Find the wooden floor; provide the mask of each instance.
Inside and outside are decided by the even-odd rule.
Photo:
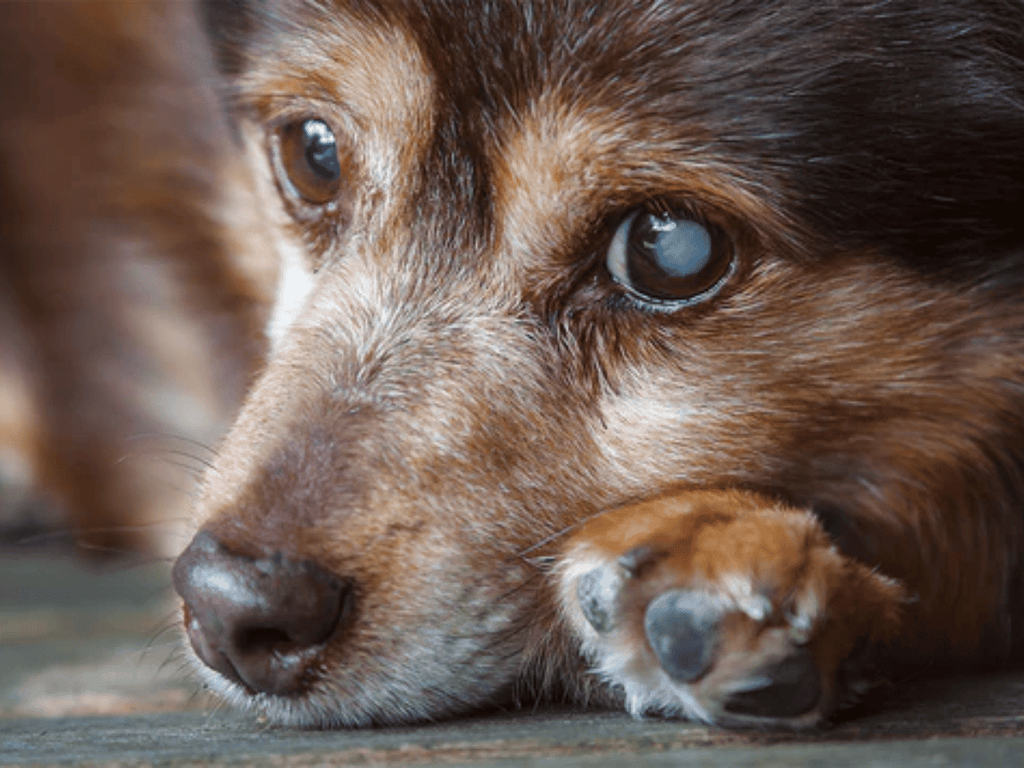
[[[252,717],[229,712],[201,693],[187,671],[174,624],[175,606],[168,592],[168,565],[159,563],[97,572],[55,554],[5,550],[0,551],[0,765],[127,765],[138,766],[245,765],[288,766],[340,765],[733,766],[1024,766],[1024,673],[927,681],[902,686],[883,701],[851,713],[832,728],[810,735],[769,732],[736,732],[683,723],[633,719],[618,713],[553,711],[500,713],[412,728],[317,732],[272,728]]]

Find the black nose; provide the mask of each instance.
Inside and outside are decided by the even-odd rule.
[[[227,678],[246,687],[250,692],[283,695],[300,694],[308,683],[307,675],[326,643],[350,611],[351,585],[309,560],[295,561],[278,552],[259,559],[233,553],[205,530],[197,535],[176,561],[173,570],[174,587],[185,603],[185,628],[193,648],[203,662]]]

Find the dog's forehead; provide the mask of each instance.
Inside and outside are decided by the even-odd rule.
[[[248,53],[251,69],[241,90],[341,102],[364,123],[377,122],[396,128],[395,119],[412,116],[457,135],[459,142],[447,148],[473,149],[465,141],[489,141],[536,108],[538,99],[566,115],[577,129],[580,115],[599,105],[606,110],[621,110],[632,123],[649,125],[648,139],[674,139],[686,133],[693,142],[708,142],[721,134],[721,123],[700,118],[720,108],[715,98],[739,89],[741,74],[753,68],[753,63],[730,55],[730,35],[747,34],[742,22],[707,12],[707,2],[665,2],[661,0],[611,0],[596,5],[575,0],[556,2],[437,2],[340,0],[330,3],[295,0],[260,16],[258,37]],[[759,72],[764,93],[772,91],[768,72]],[[744,88],[742,101],[756,100],[756,89]],[[702,126],[715,122],[714,132]]]

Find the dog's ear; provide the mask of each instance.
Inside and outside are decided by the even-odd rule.
[[[243,62],[246,43],[252,31],[257,6],[263,4],[258,0],[199,0],[198,4],[200,16],[207,34],[210,39],[217,65],[221,72],[227,75],[237,74]]]

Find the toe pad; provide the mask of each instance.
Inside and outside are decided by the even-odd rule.
[[[718,643],[718,626],[722,611],[701,593],[685,590],[673,590],[660,595],[651,602],[646,611],[644,625],[648,640],[663,669],[673,679],[679,682],[692,682],[705,673],[712,663]]]

